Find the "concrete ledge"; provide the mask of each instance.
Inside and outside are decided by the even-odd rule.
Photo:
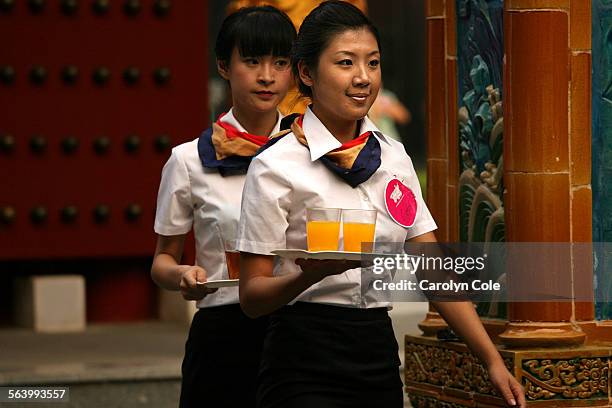
[[[0,386],[53,385],[84,383],[122,382],[169,380],[181,380],[181,358],[169,358],[165,360],[159,360],[155,362],[145,363],[134,361],[130,361],[111,363],[81,363],[40,365],[26,369],[17,368],[0,371]]]

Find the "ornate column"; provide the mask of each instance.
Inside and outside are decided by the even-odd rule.
[[[505,164],[504,169],[507,242],[591,242],[590,132],[590,1],[528,0],[506,0],[504,17],[505,33],[505,74],[504,81],[506,132],[504,143]],[[508,304],[510,324],[499,337],[508,346],[575,345],[585,341],[585,333],[575,324],[577,320],[593,320],[593,303],[551,302],[516,302]],[[551,279],[560,278],[569,282],[575,266],[567,264],[567,268],[545,271]],[[593,273],[581,269],[581,273]]]
[[[454,1],[437,0],[426,2],[427,56],[426,61],[427,83],[426,97],[427,109],[427,121],[426,125],[427,135],[427,204],[438,226],[436,236],[439,241],[449,242],[458,240],[458,201],[457,197],[458,167],[457,118],[456,107],[457,101],[456,68],[455,9]],[[446,323],[430,304],[426,317],[418,326],[426,336],[434,336],[438,330],[446,328]]]
[[[612,3],[608,0],[596,0],[591,22],[591,0],[428,0],[427,5],[428,31],[428,139],[430,144],[428,166],[428,203],[440,227],[439,240],[504,240],[508,241],[588,243],[592,242],[591,143],[591,27],[601,28],[599,47],[601,53],[595,73],[602,84],[598,96],[604,106],[600,117],[594,118],[601,133],[600,172],[598,180],[601,222],[598,228],[610,230],[608,190],[605,175],[609,175],[610,151],[609,101],[612,31]],[[572,253],[571,260],[557,269],[543,267],[542,272],[552,280],[560,277],[572,282],[574,294],[581,290],[580,302],[508,303],[507,321],[504,313],[495,314],[497,325],[485,320],[485,325],[498,347],[506,365],[525,388],[528,405],[543,407],[578,407],[609,406],[612,396],[609,383],[610,359],[612,355],[612,324],[594,320],[594,305],[584,293],[592,294],[592,261],[583,249]],[[505,406],[489,382],[486,371],[462,342],[441,342],[429,336],[443,325],[438,315],[430,312],[420,326],[426,336],[405,335],[405,386],[413,406],[444,407]],[[493,204],[485,208],[486,230],[481,227],[484,222],[473,222],[473,212],[462,209],[460,222],[453,221],[465,203],[472,196],[471,204],[488,201]],[[464,141],[471,144],[489,141],[490,150],[478,163]],[[472,112],[478,112],[488,130],[474,135]],[[496,203],[491,193],[480,202],[476,194],[487,190],[492,193],[505,193]],[[500,51],[505,59],[503,81],[500,72]],[[459,136],[467,159],[458,156]],[[601,265],[600,287],[607,271],[606,264]],[[474,17],[468,28],[464,24],[464,16]],[[470,40],[480,36],[474,43],[465,45],[464,37]],[[457,29],[457,46],[453,31]]]

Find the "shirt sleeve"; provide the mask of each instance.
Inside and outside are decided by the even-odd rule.
[[[416,172],[413,166],[412,161],[408,155],[409,174],[414,175],[410,181],[409,185],[415,195],[415,198],[417,202],[417,213],[413,227],[408,228],[406,240],[419,236],[437,229],[437,226],[423,198],[419,180]]]
[[[286,176],[278,166],[273,166],[257,157],[250,164],[243,191],[240,221],[237,246],[239,251],[270,256],[272,250],[286,248],[286,233],[288,226],[288,221],[291,187]]]
[[[162,174],[157,200],[157,204],[154,229],[157,234],[164,235],[180,235],[188,233],[191,230],[193,222],[193,212],[191,190],[191,184],[188,170],[184,160],[183,161],[174,149],[171,156],[163,167]]]

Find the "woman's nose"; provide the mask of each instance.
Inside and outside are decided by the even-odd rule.
[[[262,83],[269,84],[273,82],[274,82],[274,77],[273,68],[270,64],[266,63],[262,64],[261,63],[261,67],[258,73],[258,81]]]
[[[353,82],[355,86],[366,86],[370,84],[371,78],[370,80],[370,75],[366,66],[359,66],[353,78]]]

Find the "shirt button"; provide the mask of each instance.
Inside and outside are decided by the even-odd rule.
[[[369,198],[368,197],[364,197],[364,201],[367,201],[365,202],[369,201]]]

